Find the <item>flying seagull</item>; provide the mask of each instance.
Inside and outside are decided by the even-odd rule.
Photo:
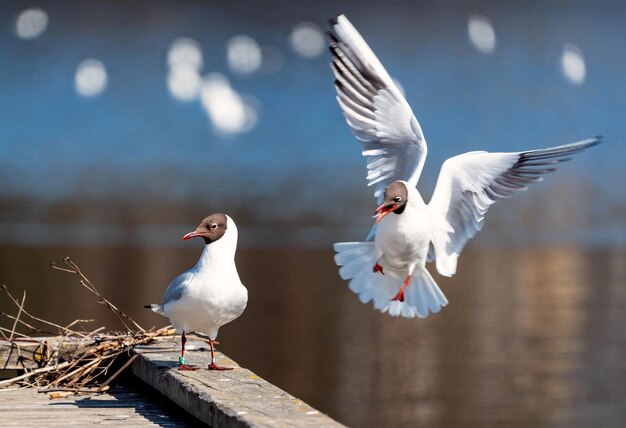
[[[196,367],[185,364],[185,355],[186,332],[198,332],[209,336],[211,357],[210,370],[228,370],[232,369],[216,365],[214,345],[220,327],[238,318],[243,312],[247,304],[248,297],[247,290],[239,278],[234,259],[237,244],[238,232],[235,223],[228,215],[217,213],[206,217],[194,231],[183,236],[184,240],[199,236],[204,240],[205,246],[199,260],[194,267],[176,277],[167,288],[160,305],[154,304],[145,307],[169,318],[172,325],[182,333],[181,344],[180,370],[196,370]]]
[[[372,186],[379,205],[375,212],[376,222],[365,242],[335,243],[335,258],[341,278],[350,280],[349,287],[365,303],[372,301],[376,309],[397,316],[424,318],[439,311],[448,301],[426,268],[426,262],[434,262],[439,273],[449,277],[455,274],[459,255],[467,242],[484,226],[484,217],[490,206],[500,199],[513,196],[516,191],[525,190],[529,184],[542,180],[544,174],[555,171],[557,164],[569,160],[571,156],[601,142],[601,136],[574,143],[543,149],[509,153],[469,152],[448,159],[443,163],[432,198],[426,205],[416,187],[427,153],[426,141],[421,128],[409,105],[376,56],[356,29],[343,14],[330,21],[332,30],[329,36],[337,100],[352,131],[362,147],[362,154],[367,158],[368,186]]]

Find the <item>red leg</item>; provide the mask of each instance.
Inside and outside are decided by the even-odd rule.
[[[209,370],[232,370],[233,368],[218,366],[215,361],[214,349],[214,345],[215,341],[211,338],[209,341],[210,346],[211,358],[211,362],[208,367]]]
[[[181,337],[181,355],[179,359],[179,370],[187,371],[191,371],[198,370],[198,367],[196,367],[185,364],[185,358],[184,354],[186,341],[187,341],[186,336],[184,330]]]
[[[392,298],[391,301],[397,301],[404,302],[404,292],[410,283],[411,279],[411,274],[410,276],[409,274],[400,290],[395,297]]]
[[[375,273],[379,272],[384,275],[385,275],[383,269],[382,265],[380,265],[377,261],[376,263],[373,267],[373,273]]]

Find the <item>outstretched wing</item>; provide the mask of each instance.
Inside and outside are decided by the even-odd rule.
[[[392,181],[403,180],[413,186],[417,184],[427,152],[426,143],[419,124],[410,107],[378,59],[359,33],[344,15],[339,15],[335,20],[331,20],[330,49],[333,59],[330,65],[334,73],[337,98],[348,123],[363,149],[362,154],[367,157],[368,186],[375,186],[374,195],[382,202],[384,190]]]
[[[574,143],[551,148],[514,153],[470,152],[453,157],[445,161],[441,169],[432,199],[428,205],[433,231],[432,241],[437,270],[442,275],[451,276],[455,273],[457,258],[467,242],[484,226],[484,216],[490,206],[500,199],[513,196],[516,191],[525,190],[528,184],[541,181],[544,174],[555,171],[558,163],[569,160],[571,155],[600,143],[601,136]]]

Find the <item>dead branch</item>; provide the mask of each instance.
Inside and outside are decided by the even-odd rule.
[[[112,381],[129,366],[131,365],[138,356],[138,354],[135,354],[129,358],[123,366],[122,366],[111,376],[102,384],[98,390],[98,392],[104,392],[102,391],[108,389],[108,384]]]
[[[22,313],[26,298],[26,292],[24,289],[22,300],[20,304],[18,304],[18,312],[13,325],[9,340],[12,340],[15,334],[15,330],[17,326],[20,317]]]
[[[80,269],[77,264],[72,261],[68,256],[62,260],[69,268],[59,268],[54,262],[50,265],[55,269],[60,270],[78,275],[81,278],[80,283],[99,298],[99,303],[105,304],[115,315],[128,332],[132,330],[126,323],[124,319],[131,323],[137,330],[145,331],[142,327],[120,310],[101,294],[91,282],[83,273]]]
[[[110,383],[132,364],[137,355],[131,356],[129,351],[134,347],[172,336],[175,332],[170,326],[147,331],[103,296],[95,286],[71,259],[65,258],[63,267],[52,264],[54,269],[78,276],[80,284],[96,296],[98,302],[105,305],[116,317],[124,327],[122,332],[105,332],[103,326],[90,331],[85,331],[85,325],[95,320],[78,319],[64,326],[42,319],[31,314],[25,309],[26,293],[18,301],[4,285],[0,288],[16,307],[16,315],[0,312],[1,316],[13,321],[12,329],[0,327],[0,347],[9,347],[18,354],[14,359],[25,372],[10,379],[0,381],[0,387],[10,385],[35,388],[40,392],[51,392],[51,398],[68,394],[107,391]],[[59,335],[43,331],[28,321],[32,321],[57,329]],[[29,330],[30,334],[25,334],[18,331],[18,327]],[[46,337],[31,336],[33,333],[50,335]]]
[[[15,335],[20,337],[21,338],[27,338],[30,337],[22,333],[16,332],[15,331]],[[3,327],[0,327],[0,332],[11,332],[11,330]],[[0,339],[0,343],[1,342],[9,341],[8,337],[6,337],[3,333],[4,339]],[[13,341],[14,341],[18,340],[14,338]]]
[[[55,370],[59,370],[64,368],[71,364],[70,362],[66,362],[55,366],[51,366],[38,369],[32,371],[16,377],[6,380],[0,381],[0,386],[12,384],[24,379],[26,379],[35,375],[48,372]]]

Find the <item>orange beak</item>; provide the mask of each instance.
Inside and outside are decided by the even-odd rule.
[[[374,216],[378,216],[376,218],[375,224],[376,224],[382,220],[385,216],[392,212],[396,209],[396,204],[386,205],[383,202],[376,210],[374,214]]]
[[[184,235],[182,239],[185,240],[187,240],[194,237],[200,236],[200,233],[196,231],[192,231],[194,232],[190,232]]]

